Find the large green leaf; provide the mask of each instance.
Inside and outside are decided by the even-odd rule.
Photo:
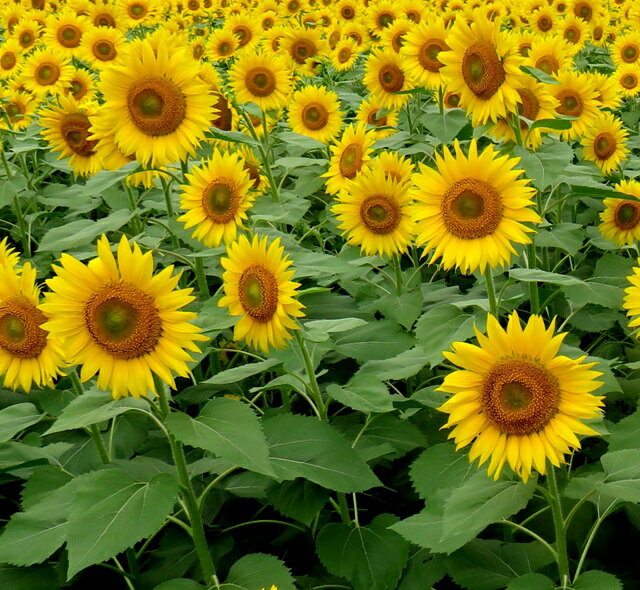
[[[264,361],[253,363],[247,363],[240,366],[225,370],[218,373],[202,383],[221,384],[228,384],[237,382],[249,377],[266,371],[281,363],[278,359],[271,358]]]
[[[342,387],[335,384],[330,384],[327,388],[327,392],[332,398],[346,406],[356,410],[368,413],[380,413],[389,412],[394,410],[393,399],[386,386],[383,382],[365,373],[357,373],[349,382]]]
[[[265,420],[263,424],[269,443],[272,464],[277,476],[285,480],[301,477],[333,490],[341,492],[360,492],[381,484],[378,479],[359,455],[333,427],[312,417],[293,415],[281,415]]]
[[[305,479],[298,479],[291,481],[285,481],[269,490],[267,496],[270,503],[283,515],[297,520],[309,526],[320,510],[325,505],[329,498],[329,494],[327,490]]]
[[[607,572],[596,570],[591,570],[583,573],[579,576],[574,585],[574,590],[623,590],[622,584],[617,577]]]
[[[425,359],[431,366],[436,365],[444,360],[442,352],[450,349],[452,341],[464,341],[473,335],[474,316],[463,312],[455,306],[448,304],[433,307],[423,314],[418,321],[415,328],[416,336],[423,350]]]
[[[42,417],[33,403],[19,403],[8,407],[0,411],[0,442],[5,442],[9,440],[16,434],[22,430],[40,421]]]
[[[320,559],[330,573],[347,579],[353,584],[354,590],[385,590],[396,587],[407,561],[409,552],[409,544],[396,533],[388,528],[397,518],[388,514],[378,515],[368,526],[357,526],[353,527],[340,523],[333,523],[324,527],[317,538],[316,549]]]
[[[640,502],[640,449],[626,449],[607,453],[601,457],[601,461],[606,477],[603,484],[599,488],[602,493],[624,501],[636,502]]]
[[[289,570],[283,562],[274,556],[265,554],[250,554],[244,556],[231,567],[225,584],[221,588],[235,588],[245,590],[255,590],[270,589],[273,584],[279,590],[296,590],[293,579]]]
[[[506,590],[554,590],[556,586],[553,580],[542,574],[538,573],[529,573],[512,580],[508,585]]]
[[[178,495],[178,483],[175,478],[167,474],[160,474],[147,481],[141,481],[120,469],[111,468],[95,472],[78,487],[70,510],[67,537],[67,546],[69,555],[68,578],[87,567],[105,560],[131,547],[140,540],[148,537],[158,531],[173,508]]]
[[[54,568],[47,566],[31,567],[27,568],[17,567],[13,567],[6,565],[0,565],[0,587],[9,590],[37,590],[41,589],[52,590],[57,590],[60,586],[57,580],[56,572]]]
[[[384,359],[398,354],[410,348],[414,343],[413,337],[403,330],[397,323],[387,319],[370,321],[365,325],[340,334],[335,340],[335,348],[337,352],[361,362]]]
[[[220,397],[210,400],[205,406],[198,417],[194,419],[183,413],[171,413],[166,420],[167,428],[183,443],[206,450],[234,464],[249,470],[271,476],[275,475],[269,460],[267,443],[258,418],[248,405],[238,400]]]

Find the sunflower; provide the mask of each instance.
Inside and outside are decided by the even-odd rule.
[[[244,52],[235,62],[230,70],[229,79],[237,99],[241,103],[254,102],[263,110],[282,108],[288,102],[291,91],[291,72],[280,56],[261,52]]]
[[[348,38],[342,40],[337,43],[333,52],[331,60],[334,68],[338,71],[347,71],[353,67],[358,57],[359,53],[357,43],[352,39]]]
[[[17,131],[25,129],[32,123],[38,103],[31,94],[24,92],[9,92],[3,93],[0,89],[0,108],[4,110],[7,120],[3,117],[0,117],[0,129],[6,129],[10,127],[13,130]]]
[[[415,217],[417,224],[417,244],[425,247],[423,255],[433,251],[431,263],[439,259],[446,270],[454,266],[467,275],[478,269],[484,271],[487,266],[494,268],[508,263],[515,250],[512,243],[526,244],[532,242],[527,233],[534,231],[522,223],[540,223],[540,218],[532,207],[533,189],[527,186],[530,180],[517,178],[523,173],[515,167],[521,159],[497,155],[491,144],[479,155],[475,138],[470,144],[468,157],[464,155],[457,140],[454,144],[455,156],[444,146],[442,155],[435,155],[437,171],[420,164],[420,172],[414,176],[416,206]]]
[[[346,21],[350,21],[354,20],[358,17],[362,7],[360,3],[355,0],[339,0],[335,6],[335,10],[340,19]]]
[[[289,110],[288,122],[293,132],[310,137],[324,143],[331,141],[336,137],[341,128],[343,116],[337,94],[328,90],[323,86],[308,85],[294,93]]]
[[[406,17],[414,23],[418,24],[422,21],[423,17],[427,15],[424,4],[421,0],[402,0],[400,3],[403,11]]]
[[[246,15],[235,15],[228,17],[225,21],[225,27],[235,35],[238,41],[238,45],[240,49],[250,49],[260,40],[260,30],[257,25],[254,18]]]
[[[581,141],[584,159],[595,162],[599,167],[604,175],[607,175],[617,168],[621,161],[628,157],[629,150],[626,144],[628,137],[628,132],[622,128],[622,121],[610,113],[602,112],[589,128]]]
[[[344,27],[342,31],[343,37],[352,39],[356,42],[359,47],[365,45],[368,38],[367,30],[361,23],[357,22],[348,22]]]
[[[113,64],[122,59],[126,46],[126,36],[115,28],[99,27],[89,27],[83,36],[80,50],[78,55],[97,69],[102,69]]]
[[[414,226],[412,215],[412,198],[405,183],[400,182],[380,169],[364,169],[352,180],[347,180],[331,210],[338,217],[339,227],[347,237],[347,243],[359,246],[365,255],[385,255],[389,256],[406,251],[413,240]]]
[[[88,27],[88,22],[86,18],[81,16],[77,16],[74,11],[67,9],[62,12],[49,17],[41,40],[46,44],[47,48],[61,56],[69,58],[76,55],[81,43],[83,35]]]
[[[129,26],[134,27],[140,25],[154,22],[158,13],[160,12],[161,6],[158,0],[119,0],[119,7],[121,11],[129,21]]]
[[[68,61],[59,56],[57,50],[49,49],[41,49],[32,54],[26,59],[21,73],[25,88],[31,92],[37,97],[42,97],[49,93],[54,95],[61,94],[68,86],[72,76],[73,68]]]
[[[548,7],[542,7],[534,12],[529,20],[533,32],[537,35],[545,36],[547,35],[554,34],[554,31],[557,25],[557,21],[560,20],[556,13]]]
[[[610,57],[616,66],[622,66],[626,64],[636,64],[640,59],[640,34],[632,32],[618,37],[610,50]]]
[[[95,148],[96,140],[89,140],[91,123],[89,117],[95,114],[97,104],[85,103],[82,107],[71,97],[60,96],[59,100],[60,106],[51,105],[42,111],[40,117],[40,124],[43,128],[42,135],[53,151],[60,152],[59,159],[70,157],[69,163],[77,175],[89,176],[95,174],[101,169],[101,162]]]
[[[543,71],[549,75],[553,75],[570,67],[572,63],[573,51],[567,42],[562,38],[558,36],[551,36],[534,41],[528,54],[525,61],[525,65],[529,65]]]
[[[581,445],[575,434],[594,435],[599,434],[581,421],[600,416],[603,397],[591,394],[603,384],[596,379],[603,374],[593,369],[596,363],[585,363],[585,355],[575,360],[557,353],[566,334],[555,334],[555,319],[547,329],[541,316],[531,315],[524,328],[516,311],[511,314],[505,331],[494,316],[487,316],[487,335],[475,330],[478,345],[454,341],[451,351],[444,351],[443,356],[460,368],[447,375],[438,390],[453,394],[439,409],[449,415],[444,428],[453,428],[448,437],[455,439],[457,450],[472,443],[469,460],[479,459],[479,466],[489,460],[488,474],[498,480],[505,462],[526,482],[534,469],[544,475],[547,469],[546,460],[556,467],[565,462],[564,456]]]
[[[275,26],[278,20],[278,16],[276,11],[272,10],[265,10],[263,14],[261,15],[260,20],[260,28],[264,31],[271,29]]]
[[[602,12],[602,3],[598,0],[574,0],[572,4],[572,10],[574,15],[588,23],[590,22]]]
[[[451,50],[441,52],[437,58],[446,65],[440,70],[448,91],[460,94],[460,104],[471,116],[473,125],[478,126],[490,120],[494,122],[500,117],[506,117],[508,112],[516,112],[516,106],[521,100],[516,88],[520,86],[523,75],[520,69],[523,59],[515,53],[507,35],[500,32],[499,25],[487,21],[479,20],[469,26],[464,20],[457,20],[446,40]]]
[[[345,130],[340,141],[330,148],[332,154],[328,171],[323,175],[327,180],[325,189],[328,194],[335,195],[346,186],[347,180],[353,179],[371,159],[372,147],[376,140],[375,132],[368,131],[364,122],[356,125],[350,124]]]
[[[517,91],[522,99],[518,107],[518,115],[535,122],[535,121],[555,118],[555,110],[560,104],[549,91],[549,85],[541,83],[531,76],[527,76],[522,79],[523,85]],[[527,148],[533,150],[537,149],[542,144],[542,132],[549,131],[538,127],[529,132],[529,127],[527,122],[520,120],[521,133]],[[514,130],[507,120],[500,119],[490,131],[495,138],[516,142]]]
[[[244,170],[247,172],[252,183],[250,189],[258,194],[263,193],[268,185],[268,179],[262,172],[262,165],[251,146],[240,144],[230,144],[229,147],[236,150],[237,155],[241,158]]]
[[[396,152],[386,151],[380,152],[372,161],[369,166],[372,170],[381,170],[387,176],[391,178],[395,181],[408,187],[412,181],[412,176],[414,172],[414,166],[410,158],[401,155]]]
[[[392,135],[397,132],[398,114],[397,110],[385,108],[381,99],[377,95],[373,95],[362,101],[359,106],[356,115],[356,122],[365,123],[373,128],[375,135],[378,140]]]
[[[591,44],[598,46],[602,46],[606,43],[608,34],[611,30],[609,14],[605,17],[592,20],[590,24],[591,28]]]
[[[396,19],[389,27],[386,27],[381,34],[381,43],[382,47],[389,49],[399,54],[405,41],[406,36],[408,33],[415,25],[405,17]]]
[[[289,30],[281,41],[280,45],[283,51],[289,56],[292,66],[299,70],[302,75],[312,74],[319,56],[324,55],[327,51],[327,43],[322,37],[320,31],[312,29],[297,28]]]
[[[243,220],[247,218],[246,212],[252,204],[254,197],[248,193],[253,183],[244,167],[244,161],[236,154],[225,154],[215,149],[211,159],[194,168],[186,177],[188,185],[182,185],[181,208],[187,212],[177,219],[188,229],[196,227],[191,236],[200,240],[208,247],[218,247],[222,241],[229,243],[235,239],[238,226],[242,227]]]
[[[209,36],[207,43],[207,56],[216,61],[221,61],[226,60],[232,57],[238,46],[238,39],[229,28],[223,28],[212,31]]]
[[[602,236],[620,246],[632,244],[640,238],[640,182],[623,180],[613,188],[620,192],[635,198],[630,199],[606,198],[603,202],[605,209],[600,215],[601,223],[598,228]]]
[[[18,264],[19,260],[19,256],[15,250],[15,249],[9,246],[7,236],[0,241],[0,267],[6,267],[13,268]]]
[[[622,101],[621,93],[619,86],[614,77],[598,72],[585,73],[592,81],[597,93],[596,99],[600,109],[610,109],[614,110],[618,108]]]
[[[627,311],[627,315],[631,318],[629,324],[629,328],[636,328],[640,323],[640,268],[634,266],[633,270],[633,274],[627,277],[627,280],[631,285],[625,289],[626,296],[624,297],[623,308]],[[640,339],[640,332],[636,332],[636,337]],[[640,259],[638,261],[640,264]]]
[[[19,271],[12,266],[0,264],[0,375],[4,375],[4,385],[15,390],[20,387],[28,393],[33,385],[51,387],[55,378],[63,373],[59,369],[65,365],[61,340],[49,334],[42,328],[48,318],[38,307],[39,301],[39,289],[36,283],[36,270],[27,261]]]
[[[369,30],[379,35],[384,29],[392,24],[399,15],[396,3],[389,0],[379,0],[376,2],[370,4],[367,11],[366,20]]]
[[[39,38],[42,32],[42,30],[40,26],[28,17],[24,17],[19,20],[14,29],[12,36],[19,44],[23,51],[27,51],[35,45]]]
[[[107,27],[119,29],[123,28],[124,16],[119,6],[112,2],[106,3],[98,2],[89,8],[88,20],[93,26],[100,27]]]
[[[300,284],[292,281],[294,270],[287,270],[292,262],[285,254],[279,238],[268,244],[266,236],[261,238],[254,235],[250,243],[246,236],[242,236],[227,247],[227,257],[221,258],[221,264],[225,270],[222,276],[225,294],[218,302],[219,307],[228,307],[231,315],[242,316],[234,326],[234,340],[245,340],[252,346],[266,353],[272,348],[282,348],[291,337],[289,330],[298,329],[298,325],[293,318],[304,316],[303,305],[295,299],[296,292]]]
[[[51,291],[40,308],[51,318],[42,326],[54,336],[64,338],[71,362],[82,365],[80,376],[86,382],[98,373],[98,387],[111,390],[115,399],[130,395],[141,397],[156,391],[152,376],[153,372],[169,385],[176,388],[172,371],[183,378],[189,375],[188,362],[193,360],[188,351],[201,352],[195,342],[207,340],[191,322],[197,314],[178,310],[194,300],[190,289],[174,290],[181,275],[173,275],[172,265],[154,275],[151,251],[143,254],[136,243],[132,249],[124,235],[117,249],[117,259],[113,256],[109,242],[104,235],[97,243],[98,257],[85,264],[65,253],[61,255],[60,264],[53,266],[56,276],[46,282]]]
[[[614,74],[614,77],[618,85],[619,92],[626,97],[635,97],[640,91],[640,66],[636,64],[628,64],[618,67]]]
[[[590,31],[586,22],[582,19],[572,15],[568,15],[558,26],[558,33],[570,46],[575,54],[576,53],[585,46],[590,36]]]
[[[598,113],[597,93],[592,81],[586,76],[577,72],[565,71],[556,75],[559,84],[550,85],[550,90],[560,104],[556,108],[557,114],[575,117],[571,122],[571,128],[561,132],[561,136],[565,140],[583,136],[597,117]]]
[[[448,33],[441,19],[434,19],[426,23],[421,24],[412,28],[405,38],[401,52],[407,61],[407,73],[415,79],[416,83],[426,88],[436,89],[440,87],[442,83],[440,71],[444,64],[437,58],[441,51],[446,51],[450,49],[446,41]]]
[[[363,82],[371,94],[376,94],[384,107],[396,108],[405,104],[409,98],[409,94],[398,94],[398,92],[409,90],[414,86],[406,71],[406,58],[390,50],[374,51],[367,57]]]
[[[146,165],[150,162],[153,167],[181,160],[188,154],[193,154],[198,143],[203,138],[213,116],[213,98],[208,91],[207,85],[198,76],[199,66],[183,45],[178,45],[163,31],[159,31],[153,40],[156,44],[155,49],[148,38],[130,42],[126,57],[122,62],[103,71],[100,87],[106,101],[101,109],[112,122],[114,138],[123,153],[135,155],[137,160]]]
[[[12,77],[21,70],[22,64],[23,64],[22,49],[18,42],[12,38],[0,45],[0,80],[4,80]]]
[[[93,78],[87,70],[79,68],[74,68],[67,88],[64,95],[71,95],[76,101],[93,100],[95,97],[96,91]]]

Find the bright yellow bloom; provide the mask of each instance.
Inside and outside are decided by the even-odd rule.
[[[628,199],[612,198],[605,198],[603,202],[605,210],[599,214],[602,223],[598,226],[600,233],[607,239],[620,246],[632,244],[640,239],[640,182],[624,180],[614,187],[617,191],[633,197]]]
[[[618,167],[621,161],[625,160],[629,152],[626,143],[628,132],[622,128],[622,121],[610,113],[602,112],[586,132],[581,142],[583,149],[583,157],[587,160],[595,162],[599,167],[604,175],[607,175]]]
[[[289,109],[289,116],[288,121],[292,131],[312,138],[324,143],[328,142],[334,139],[341,129],[343,116],[337,94],[322,86],[308,85],[297,91],[292,98],[292,103]]]

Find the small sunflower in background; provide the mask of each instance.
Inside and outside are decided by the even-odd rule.
[[[420,165],[420,172],[414,175],[413,181],[416,186],[414,216],[417,223],[417,244],[424,247],[424,255],[432,253],[431,264],[439,259],[445,270],[455,267],[466,274],[508,264],[515,251],[513,244],[528,244],[532,240],[527,234],[533,232],[525,223],[539,223],[541,219],[533,208],[534,189],[528,187],[530,180],[521,178],[522,170],[515,168],[521,159],[497,155],[493,146],[489,145],[479,155],[476,140],[472,140],[467,157],[456,139],[453,154],[444,146],[442,155],[435,155],[437,170]]]
[[[188,229],[196,227],[191,236],[201,241],[208,247],[217,247],[222,242],[229,243],[235,239],[238,226],[242,227],[242,223],[247,217],[246,213],[255,198],[249,192],[253,183],[245,168],[242,158],[236,154],[222,153],[216,149],[209,160],[194,168],[186,176],[188,184],[182,186],[181,208],[187,212],[176,219]]]
[[[563,19],[561,23],[558,26],[558,33],[570,46],[574,54],[584,47],[590,37],[590,31],[586,22],[582,19],[573,15],[569,15]]]
[[[55,277],[46,282],[50,290],[40,308],[50,317],[43,327],[54,336],[65,339],[70,362],[81,365],[80,378],[84,383],[98,373],[97,385],[104,390],[110,390],[115,399],[127,396],[143,397],[156,392],[153,374],[175,389],[174,373],[184,378],[190,374],[187,362],[194,361],[189,352],[200,353],[196,342],[208,340],[192,322],[196,313],[181,311],[181,308],[193,301],[192,289],[176,289],[180,274],[174,274],[172,265],[154,275],[152,252],[142,253],[137,243],[132,247],[124,235],[118,246],[116,260],[107,237],[103,236],[97,243],[98,256],[86,264],[65,253],[61,255],[59,266],[54,264]]]
[[[330,147],[332,155],[329,165],[329,170],[322,176],[327,178],[325,190],[328,194],[335,195],[346,185],[347,181],[353,179],[368,163],[371,159],[372,147],[375,142],[375,132],[367,131],[366,124],[360,123],[356,125],[352,124],[345,129],[339,142]]]
[[[469,25],[464,20],[458,19],[447,37],[447,43],[451,49],[440,53],[438,59],[446,65],[441,71],[448,91],[460,94],[460,106],[470,114],[474,127],[491,121],[496,122],[500,117],[505,118],[509,112],[515,112],[520,98],[515,88],[520,87],[523,74],[519,67],[524,63],[522,58],[513,50],[513,46],[508,37],[499,31],[499,24],[479,20]]]
[[[69,163],[77,175],[89,176],[98,172],[102,167],[100,158],[95,149],[97,141],[89,139],[91,123],[89,116],[95,115],[98,104],[84,103],[81,107],[74,98],[61,96],[59,100],[60,107],[52,105],[41,112],[40,123],[43,128],[41,134],[54,152],[60,152],[59,159],[70,157]]]
[[[60,369],[65,366],[64,354],[61,340],[49,334],[43,327],[48,318],[39,308],[40,290],[36,283],[36,270],[27,261],[20,270],[9,264],[0,264],[0,375],[4,375],[4,385],[14,390],[20,387],[28,393],[34,385],[40,387],[52,387],[54,379],[62,373]]]
[[[90,72],[81,68],[75,67],[71,75],[65,95],[69,95],[79,102],[86,100],[95,100],[96,91],[94,79]]]
[[[42,36],[42,40],[50,50],[61,56],[70,58],[76,55],[81,43],[83,36],[87,29],[89,24],[86,18],[81,16],[76,15],[73,11],[66,9],[60,13],[51,15],[48,19],[44,32]]]
[[[637,64],[640,60],[640,33],[628,33],[618,37],[611,47],[610,52],[611,61],[618,67],[627,64]]]
[[[626,144],[629,133],[622,128],[622,121],[610,113],[602,112],[589,128],[581,141],[584,159],[595,162],[601,170],[603,175],[607,175],[617,168],[621,162],[627,158],[629,151]]]
[[[0,129],[10,129],[17,131],[25,129],[33,122],[35,115],[37,106],[37,102],[32,95],[26,92],[13,92],[0,90],[0,109],[4,110],[6,118],[0,116]]]
[[[209,36],[207,42],[207,56],[215,61],[223,61],[231,58],[234,54],[238,47],[238,39],[229,28],[223,28],[212,31]]]
[[[626,64],[617,68],[617,69],[614,73],[614,79],[616,80],[620,94],[625,97],[635,97],[640,91],[640,66],[637,64]]]
[[[31,54],[25,61],[21,73],[21,78],[26,89],[33,93],[39,99],[49,94],[54,95],[61,95],[69,85],[73,72],[73,67],[68,60],[61,58],[56,50],[48,49],[41,49]]]
[[[23,51],[28,51],[36,44],[40,37],[43,29],[34,21],[27,17],[24,17],[19,20],[14,29],[11,37],[19,44]]]
[[[541,7],[533,12],[529,20],[532,31],[537,36],[542,36],[553,35],[560,19],[555,11],[548,7]]]
[[[237,39],[239,49],[252,49],[258,43],[260,36],[260,31],[254,19],[246,15],[237,14],[228,16],[225,20],[225,28],[228,28]]]
[[[373,169],[369,168],[362,171],[352,180],[348,180],[345,186],[340,192],[331,210],[337,217],[339,223],[338,227],[343,231],[349,244],[359,246],[365,255],[379,255],[392,256],[406,251],[412,242],[414,234],[414,224],[412,214],[413,201],[405,183],[398,181],[379,168]]]
[[[345,71],[349,70],[354,66],[359,54],[358,46],[354,40],[349,38],[345,38],[337,43],[331,57],[332,64],[336,71]]]
[[[279,238],[268,243],[266,236],[260,238],[255,234],[250,242],[245,235],[227,246],[227,256],[221,259],[221,264],[225,270],[222,276],[225,294],[217,304],[221,307],[228,307],[230,315],[241,316],[234,327],[234,340],[245,340],[250,345],[266,353],[273,348],[283,348],[292,337],[290,331],[300,328],[294,318],[305,316],[303,306],[296,298],[296,292],[300,284],[292,281],[294,271],[289,269],[293,262],[285,254]]]
[[[387,108],[383,106],[383,102],[377,95],[372,95],[360,103],[356,115],[356,121],[367,124],[375,133],[376,139],[382,139],[390,136],[397,132],[398,116],[397,109]]]
[[[83,36],[82,41],[78,55],[80,57],[97,69],[102,69],[115,63],[120,59],[122,59],[123,53],[126,49],[126,36],[115,28],[97,27],[89,27]]]
[[[23,51],[18,42],[12,38],[0,45],[0,80],[5,80],[13,77],[21,70],[23,62],[24,62]]]
[[[628,245],[640,240],[640,182],[624,180],[614,186],[618,192],[629,195],[630,199],[612,198],[605,198],[603,202],[605,210],[600,213],[601,223],[598,228],[602,236],[619,246]]]
[[[613,76],[597,72],[591,72],[583,74],[591,79],[597,92],[596,99],[600,109],[609,109],[614,110],[618,108],[622,101],[622,96],[618,84]]]
[[[383,47],[390,49],[396,53],[400,53],[402,47],[409,32],[415,25],[405,17],[396,19],[389,27],[386,27],[381,34],[381,43]]]
[[[633,274],[627,277],[627,281],[631,284],[625,290],[626,294],[623,301],[623,307],[630,319],[628,326],[634,329],[640,325],[640,268],[636,266],[637,267],[633,267]],[[640,332],[636,332],[636,338],[640,338]],[[640,265],[640,258],[638,261]]]
[[[119,7],[128,22],[129,27],[135,27],[155,20],[156,16],[161,9],[161,3],[157,0],[119,0]]]
[[[598,435],[596,431],[582,421],[602,416],[603,397],[592,394],[603,384],[596,379],[603,374],[592,368],[597,364],[585,362],[586,355],[574,360],[558,353],[566,333],[555,334],[555,319],[547,329],[541,316],[532,315],[523,327],[518,314],[514,310],[505,330],[494,316],[488,315],[486,335],[476,329],[477,345],[454,341],[451,351],[442,352],[446,359],[461,368],[447,375],[438,390],[453,394],[439,409],[449,415],[445,428],[452,428],[448,438],[453,438],[458,449],[470,445],[469,461],[479,460],[479,466],[489,461],[488,474],[498,480],[505,463],[526,482],[534,470],[545,475],[548,461],[557,468],[565,461],[565,456],[581,446],[576,435]]]
[[[562,38],[558,36],[552,36],[539,39],[534,41],[525,59],[524,65],[528,65],[541,70],[549,75],[554,75],[570,67],[572,63],[573,51],[567,42]]]
[[[291,73],[286,64],[280,56],[259,52],[245,52],[234,62],[229,75],[230,84],[235,94],[237,100],[241,103],[254,102],[263,110],[277,109],[287,105],[292,90]]]
[[[392,151],[385,150],[378,153],[371,163],[369,167],[375,170],[381,170],[385,175],[390,177],[397,182],[409,186],[411,182],[414,171],[414,165],[409,157],[404,156]]]
[[[399,13],[397,5],[389,0],[378,0],[368,5],[366,16],[366,22],[369,29],[371,31],[377,35],[380,35],[384,29],[391,25],[398,17]]]
[[[397,108],[405,104],[408,100],[408,94],[398,94],[399,92],[408,90],[414,87],[412,80],[408,77],[406,70],[406,58],[390,50],[373,51],[366,60],[363,82],[370,93],[377,96],[383,107]]]
[[[412,28],[405,38],[401,51],[407,61],[407,73],[415,79],[416,83],[426,88],[437,89],[442,85],[441,69],[444,65],[438,58],[440,52],[449,50],[446,40],[448,33],[443,21],[439,18]]]
[[[572,117],[570,129],[561,131],[561,137],[565,140],[572,139],[583,136],[595,120],[599,112],[597,100],[597,93],[591,78],[577,72],[565,71],[556,75],[558,84],[550,85],[550,91],[559,103],[555,110],[557,114]]]
[[[282,50],[289,58],[294,69],[303,75],[309,75],[313,74],[318,57],[324,55],[327,51],[327,42],[323,39],[320,31],[313,29],[295,28],[287,30],[284,37],[281,41],[280,46]]]
[[[136,159],[145,165],[159,166],[177,161],[194,152],[197,145],[203,139],[213,117],[213,99],[206,85],[199,76],[199,63],[191,57],[186,48],[162,30],[150,37],[130,42],[126,57],[119,64],[103,70],[99,86],[106,100],[100,111],[100,117],[111,121],[113,137],[124,154],[135,154]]]
[[[120,30],[124,29],[123,25],[124,17],[119,5],[113,2],[108,3],[98,2],[89,6],[89,11],[87,17],[88,21],[95,27],[104,27],[115,28]]]
[[[288,122],[293,132],[310,137],[323,143],[327,143],[335,138],[341,130],[343,116],[337,94],[323,86],[307,85],[293,94],[289,111]]]

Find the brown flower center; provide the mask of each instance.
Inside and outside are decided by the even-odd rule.
[[[382,12],[377,16],[378,27],[381,29],[385,28],[392,24],[395,19],[395,15],[389,12]]]
[[[595,137],[593,148],[597,157],[602,160],[607,160],[616,152],[617,144],[615,137],[610,132],[604,132]]]
[[[621,85],[625,88],[629,90],[634,89],[638,84],[638,80],[637,75],[630,73],[624,75],[621,79]]]
[[[581,32],[579,28],[573,25],[569,25],[564,31],[563,37],[570,43],[575,44],[579,42],[581,37]]]
[[[60,69],[58,65],[51,62],[44,62],[37,67],[35,71],[35,79],[38,84],[42,86],[48,86],[56,83],[60,75]]]
[[[93,45],[93,53],[94,57],[101,61],[110,61],[116,58],[117,52],[115,47],[111,41],[107,40],[97,40]]]
[[[80,30],[77,26],[70,24],[59,27],[57,34],[57,41],[63,46],[67,48],[74,48],[79,46],[81,40],[82,34]]]
[[[614,212],[614,222],[617,227],[622,230],[629,230],[635,228],[640,221],[640,202],[628,200],[620,200]]]
[[[556,109],[556,112],[564,115],[577,117],[581,115],[583,111],[584,105],[582,98],[575,90],[566,89],[559,92],[556,96],[560,104]]]
[[[329,118],[329,113],[325,106],[317,102],[313,102],[308,104],[303,108],[301,117],[304,125],[309,129],[314,131],[322,129],[327,125]]]
[[[150,76],[141,79],[130,87],[127,97],[128,109],[134,123],[143,133],[153,136],[158,136],[171,134],[181,126],[186,114],[186,101],[182,92],[170,79],[154,76]]]
[[[340,13],[342,18],[345,20],[352,20],[355,16],[355,11],[353,7],[349,6],[343,6]]]
[[[539,29],[543,32],[548,32],[553,27],[553,23],[550,17],[546,15],[538,17],[537,24]]]
[[[17,57],[15,53],[11,51],[5,51],[0,58],[0,66],[4,70],[9,71],[7,70],[12,70],[15,66],[17,62]]]
[[[502,218],[503,207],[501,198],[496,189],[487,182],[474,178],[465,178],[452,184],[443,196],[441,210],[444,223],[449,232],[462,239],[478,239],[491,234],[496,230]]]
[[[429,39],[422,44],[419,50],[418,57],[419,62],[423,68],[431,72],[438,72],[442,68],[444,64],[438,60],[438,54],[442,51],[446,51],[450,49],[443,39]]]
[[[548,424],[558,411],[560,396],[560,390],[558,382],[554,375],[534,361],[526,359],[503,360],[493,367],[484,380],[482,387],[482,408],[488,419],[503,433],[518,435],[525,435],[540,431]]]
[[[627,45],[622,48],[621,54],[622,60],[627,63],[633,63],[638,60],[639,53],[637,48],[633,45]]]
[[[128,5],[127,9],[130,17],[135,20],[139,20],[143,18],[148,14],[148,10],[145,4],[135,2]]]
[[[297,39],[291,45],[290,50],[290,54],[293,60],[299,64],[303,64],[310,57],[317,55],[317,49],[314,43],[309,39]]]
[[[480,41],[470,46],[465,52],[462,63],[462,71],[463,77],[467,85],[475,95],[484,100],[490,99],[498,90],[505,81],[506,75],[502,62],[499,57],[494,46],[488,42]]]
[[[19,36],[19,41],[20,45],[24,48],[29,48],[34,43],[35,39],[34,34],[30,31],[25,31]]]
[[[340,158],[339,167],[340,172],[343,177],[351,179],[360,171],[363,163],[363,155],[362,146],[358,143],[353,143],[345,147]]]
[[[518,112],[521,116],[533,121],[535,121],[540,110],[539,100],[531,90],[525,88],[521,88],[516,90],[522,101],[518,106]],[[521,127],[528,128],[527,122],[521,121]]]
[[[460,98],[460,94],[447,92],[444,98],[444,105],[448,108],[456,108],[459,106]]]
[[[95,26],[102,26],[106,27],[115,28],[116,26],[116,22],[112,15],[108,13],[100,13],[95,16],[93,21]]]
[[[391,93],[400,91],[404,84],[405,77],[401,69],[396,64],[385,64],[380,69],[378,76],[378,80],[381,87],[387,92]]]
[[[153,297],[130,283],[123,281],[108,283],[99,291],[93,294],[85,305],[84,316],[87,329],[94,342],[117,359],[131,359],[140,357],[154,350],[162,334],[162,323]]]
[[[585,22],[590,22],[593,16],[593,9],[591,5],[587,2],[576,2],[574,5],[574,13],[577,17],[582,18]]]
[[[263,322],[269,321],[277,311],[278,299],[278,286],[276,278],[270,271],[263,267],[258,265],[252,265],[243,272],[240,278],[238,286],[238,292],[241,304],[246,313],[255,320]]]
[[[387,125],[387,115],[381,115],[380,113],[381,109],[374,109],[368,114],[367,119],[367,123],[371,125],[379,127]]]
[[[88,87],[84,85],[84,83],[77,79],[75,79],[70,82],[70,91],[72,95],[77,101],[86,95],[88,91]]]
[[[240,198],[233,180],[228,178],[217,178],[210,183],[204,190],[202,198],[202,205],[207,215],[212,222],[219,224],[224,224],[234,219],[236,213],[240,202]]]
[[[245,77],[245,84],[249,92],[254,95],[260,97],[266,97],[273,93],[276,87],[276,79],[274,73],[269,69],[265,67],[254,67],[248,71]]]
[[[0,303],[0,347],[11,355],[23,359],[32,359],[40,355],[46,346],[47,340],[47,333],[39,326],[48,320],[45,315],[25,296],[19,295],[6,299]]]
[[[337,55],[337,59],[339,63],[343,64],[348,62],[352,55],[352,50],[348,47],[342,47],[339,51]]]
[[[237,25],[233,28],[233,32],[238,38],[238,43],[239,47],[243,47],[248,44],[251,40],[253,36],[251,29],[245,25]]]
[[[392,198],[382,195],[375,195],[369,197],[362,202],[360,208],[360,216],[362,221],[372,233],[380,235],[388,234],[392,232],[398,227],[401,216],[401,212],[399,207]]]
[[[559,69],[559,63],[555,56],[551,55],[547,55],[539,58],[536,62],[535,67],[543,71],[549,75],[556,73]]]
[[[60,132],[69,148],[75,153],[84,157],[89,157],[95,154],[95,148],[97,141],[88,139],[91,124],[87,116],[81,113],[65,114],[60,124]]]
[[[216,99],[214,110],[215,115],[212,121],[212,125],[217,128],[223,130],[231,131],[233,117],[231,109],[230,110],[228,99],[218,92],[213,92],[213,94]]]

